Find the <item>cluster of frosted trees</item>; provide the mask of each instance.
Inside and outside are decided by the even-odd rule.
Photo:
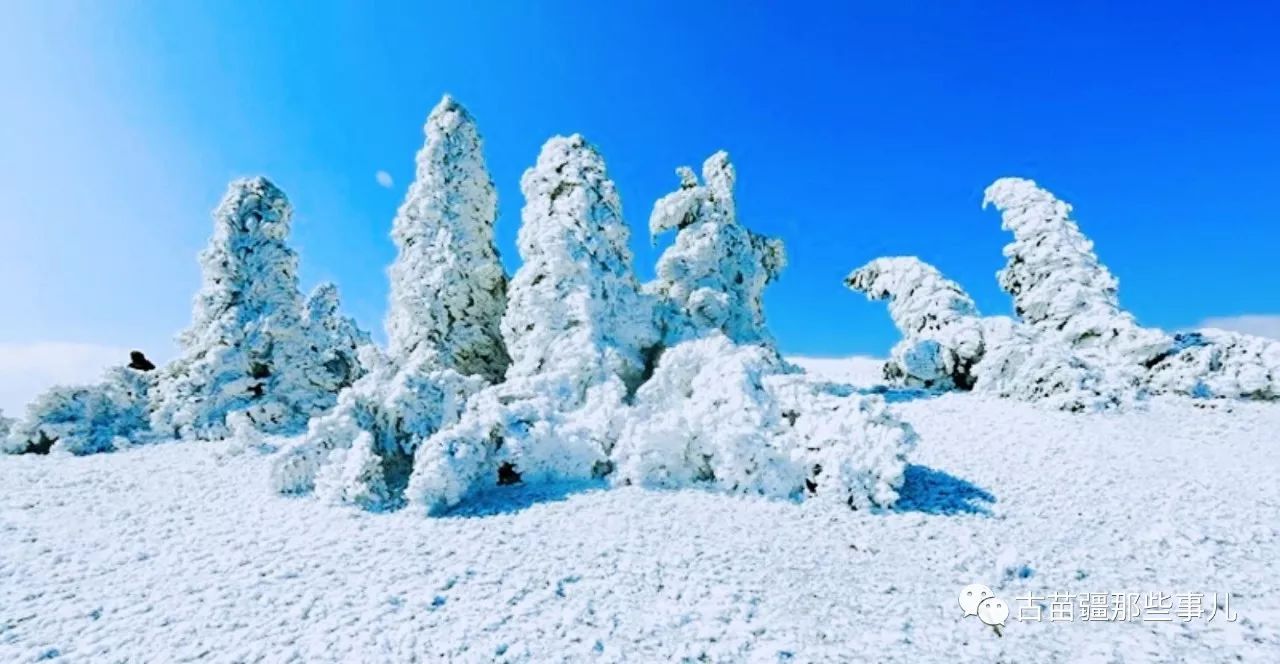
[[[55,389],[39,398],[5,439],[9,451],[92,453],[152,440],[276,437],[270,483],[281,493],[313,493],[326,500],[382,510],[408,504],[438,514],[479,491],[505,483],[600,479],[616,484],[666,487],[705,486],[728,492],[835,501],[858,508],[894,503],[915,433],[887,412],[884,401],[811,380],[781,358],[765,325],[762,292],[786,265],[782,244],[739,225],[734,199],[735,171],[723,151],[706,160],[700,177],[681,167],[678,189],[656,203],[649,223],[652,234],[675,234],[649,285],[637,281],[619,195],[599,152],[580,135],[551,138],[520,182],[525,201],[517,244],[523,265],[508,279],[493,242],[498,203],[474,119],[447,96],[427,119],[416,175],[392,226],[398,255],[389,269],[388,347],[381,349],[338,312],[337,292],[325,285],[304,299],[298,290],[297,259],[286,243],[291,211],[283,193],[263,178],[236,181],[214,214],[215,235],[201,257],[204,279],[178,359],[154,373],[115,368],[99,385]]]
[[[337,393],[365,372],[357,351],[369,338],[340,313],[336,289],[330,284],[321,285],[306,299],[299,291],[296,254],[287,245],[292,210],[284,194],[264,177],[233,181],[214,215],[214,234],[200,258],[203,284],[195,299],[192,324],[179,338],[181,356],[155,373],[124,367],[111,368],[97,385],[55,387],[37,398],[2,440],[5,451],[43,453],[60,450],[77,454],[104,452],[151,440],[180,438],[217,439],[230,434],[228,414],[263,433],[286,433],[302,428],[311,417],[332,407]]]
[[[550,139],[520,182],[525,201],[517,244],[523,264],[508,282],[493,244],[496,198],[474,119],[447,96],[428,117],[414,181],[396,218],[392,235],[399,253],[392,267],[388,350],[365,349],[367,373],[339,395],[336,408],[311,420],[306,432],[281,449],[273,465],[272,483],[281,493],[314,493],[323,499],[380,509],[406,504],[437,514],[487,488],[505,483],[603,479],[615,484],[673,487],[702,485],[732,492],[832,500],[857,507],[894,503],[915,433],[886,412],[882,399],[847,394],[808,380],[781,359],[764,325],[761,294],[785,265],[781,243],[755,234],[738,224],[733,197],[734,171],[724,152],[712,156],[703,167],[701,185],[690,169],[679,169],[680,189],[657,202],[649,225],[654,234],[675,231],[675,241],[660,259],[656,282],[641,285],[635,277],[620,200],[600,153],[580,135]]]
[[[1002,178],[987,188],[983,205],[992,204],[1002,213],[1002,227],[1013,234],[1013,241],[1003,249],[1008,263],[997,275],[1001,288],[1012,296],[1017,319],[981,316],[971,299],[957,284],[944,278],[937,269],[913,257],[878,258],[851,273],[845,283],[874,300],[888,299],[892,320],[903,336],[885,366],[885,377],[899,384],[934,389],[962,389],[1045,403],[1067,410],[1097,410],[1130,403],[1149,394],[1171,393],[1203,398],[1217,397],[1269,400],[1280,399],[1280,342],[1219,330],[1173,334],[1142,327],[1118,304],[1116,279],[1098,260],[1092,245],[1070,217],[1071,207],[1028,179]]]

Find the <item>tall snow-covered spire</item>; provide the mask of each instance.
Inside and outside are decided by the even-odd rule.
[[[204,283],[195,299],[192,326],[180,336],[181,357],[162,371],[154,395],[153,427],[160,436],[215,438],[228,434],[225,418],[229,411],[244,410],[252,423],[267,432],[300,429],[310,415],[333,404],[334,395],[322,387],[311,384],[308,377],[320,354],[312,350],[307,340],[297,273],[298,255],[287,245],[292,209],[284,193],[263,176],[234,180],[214,214],[214,235],[200,257]]]
[[[785,254],[781,241],[756,234],[737,223],[733,190],[737,176],[726,152],[720,151],[707,158],[702,167],[703,184],[699,185],[691,168],[677,168],[681,188],[657,201],[650,218],[650,233],[656,235],[671,229],[678,229],[676,241],[660,257],[657,267],[657,279],[647,287],[660,299],[660,320],[665,343],[669,345],[716,330],[723,331],[733,342],[773,344],[766,327],[763,306],[763,292],[766,285],[776,279],[785,265]]]
[[[1009,263],[997,274],[1001,287],[1013,297],[1017,315],[1038,332],[1050,335],[1085,353],[1117,354],[1137,363],[1145,363],[1168,349],[1170,340],[1157,331],[1140,328],[1129,313],[1120,308],[1117,295],[1118,281],[1098,259],[1089,240],[1070,217],[1071,207],[1028,179],[1006,177],[996,181],[985,190],[984,205],[993,204],[1002,214],[1002,227],[1014,234],[1014,240],[1003,249]]]
[[[498,328],[505,306],[507,280],[494,242],[494,225],[497,214],[497,195],[482,155],[482,143],[474,120],[462,105],[447,94],[431,112],[424,127],[426,141],[417,155],[417,174],[395,219],[392,234],[399,255],[389,269],[390,299],[387,326],[391,358],[401,361],[421,349],[435,352],[440,366],[495,380],[501,378],[509,360]]]
[[[513,278],[503,331],[513,362],[508,376],[525,377],[556,371],[585,375],[611,374],[634,386],[645,370],[644,350],[655,342],[650,301],[640,294],[628,245],[629,231],[623,219],[620,199],[599,152],[578,134],[568,137],[554,137],[545,144],[534,166],[525,172],[520,185],[526,198],[517,244],[524,263]]]

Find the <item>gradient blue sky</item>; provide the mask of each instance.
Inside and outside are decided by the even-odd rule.
[[[644,230],[652,202],[678,184],[672,169],[727,148],[738,167],[740,217],[750,228],[785,239],[792,264],[766,297],[770,323],[785,352],[815,355],[884,354],[897,337],[884,308],[842,288],[847,271],[880,254],[918,254],[964,285],[986,313],[1008,313],[1009,303],[994,282],[1006,238],[995,212],[980,210],[981,190],[1000,175],[1030,176],[1076,206],[1077,219],[1121,282],[1121,300],[1146,324],[1178,329],[1210,317],[1280,313],[1277,183],[1280,179],[1280,14],[1274,6],[1112,3],[872,3],[860,8],[830,4],[574,3],[79,2],[6,3],[0,36],[0,343],[68,341],[173,354],[172,336],[186,325],[199,276],[195,255],[210,233],[209,213],[230,177],[263,172],[284,188],[296,207],[294,234],[306,289],[322,278],[338,281],[348,311],[381,336],[390,223],[412,173],[424,116],[444,92],[452,92],[478,118],[500,197],[499,244],[509,268],[518,265],[519,177],[551,134],[581,132],[600,147],[623,196],[640,275],[647,279],[668,236],[651,243]],[[379,169],[394,176],[390,190],[375,181]]]

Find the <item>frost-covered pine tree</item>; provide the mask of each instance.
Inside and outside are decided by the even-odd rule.
[[[624,399],[646,374],[648,351],[657,341],[651,305],[636,283],[619,196],[599,153],[580,135],[551,138],[520,182],[526,201],[517,242],[523,263],[512,280],[502,330],[512,361],[506,381],[473,397],[459,423],[441,431],[419,449],[409,489],[410,497],[432,514],[449,507],[477,488],[517,478],[529,481],[588,477],[608,472],[607,458],[625,409]]]
[[[37,453],[64,452],[81,455],[111,451],[147,440],[150,409],[149,393],[152,385],[152,374],[123,367],[116,367],[108,370],[100,383],[84,386],[57,386],[45,392],[28,406],[25,417],[13,426],[7,438],[0,436],[4,451],[11,453]]]
[[[264,177],[234,180],[214,214],[214,233],[209,245],[199,256],[204,280],[195,300],[192,325],[179,338],[182,356],[162,370],[154,396],[153,428],[158,435],[210,439],[227,435],[226,415],[242,409],[256,428],[269,433],[301,429],[311,415],[332,406],[336,396],[329,387],[311,382],[328,353],[312,351],[297,276],[297,256],[287,243],[292,210],[283,192]]]
[[[390,268],[390,302],[387,326],[391,356],[405,359],[423,346],[438,350],[441,365],[496,381],[504,375],[508,360],[499,325],[505,307],[507,280],[494,242],[494,224],[497,214],[497,196],[483,157],[481,140],[473,116],[447,94],[431,112],[424,128],[427,140],[417,156],[417,174],[395,219],[391,233],[399,254]]]
[[[778,276],[786,263],[782,242],[753,233],[738,223],[733,190],[737,175],[727,153],[721,150],[708,158],[702,168],[703,183],[699,184],[692,170],[686,166],[676,169],[681,181],[680,189],[655,202],[649,224],[650,234],[655,236],[672,229],[677,231],[675,242],[662,254],[657,265],[657,279],[645,288],[659,300],[658,318],[665,344],[672,345],[717,329],[737,343],[761,343],[772,346],[772,339],[765,326],[762,291]]]
[[[863,293],[871,300],[888,299],[890,316],[903,338],[892,350],[885,366],[885,378],[910,386],[943,389],[970,389],[974,383],[973,368],[985,351],[980,317],[973,299],[956,283],[947,279],[934,267],[914,257],[886,257],[876,259],[849,274],[845,281],[849,288]]]
[[[1086,357],[1111,356],[1110,363],[1145,364],[1168,350],[1172,342],[1164,333],[1139,327],[1130,314],[1120,308],[1117,295],[1118,281],[1098,259],[1089,240],[1070,217],[1071,207],[1028,179],[1006,177],[998,180],[985,190],[984,205],[992,204],[1002,213],[1002,227],[1013,233],[1014,240],[1003,249],[1008,262],[998,274],[1000,286],[1012,296],[1018,317],[1038,332],[1069,345]]]
[[[370,335],[359,328],[355,320],[341,313],[338,290],[334,284],[326,282],[316,287],[305,301],[305,329],[309,352],[315,354],[317,361],[306,363],[305,368],[311,372],[308,382],[322,392],[336,394],[343,388],[354,384],[364,372],[359,356],[359,349],[371,343]]]
[[[311,420],[306,435],[283,451],[273,467],[273,485],[286,494],[313,491],[323,499],[375,509],[399,506],[416,450],[432,433],[457,420],[468,398],[504,373],[509,361],[499,327],[506,303],[506,279],[495,244],[496,194],[483,157],[481,139],[473,117],[451,97],[445,96],[429,115],[424,128],[425,143],[417,155],[417,174],[393,223],[392,237],[399,252],[389,271],[391,291],[387,321],[389,356],[365,347],[363,363],[370,372],[341,394],[335,409]]]

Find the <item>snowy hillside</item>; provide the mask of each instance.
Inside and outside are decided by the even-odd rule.
[[[174,443],[88,457],[0,456],[0,661],[428,661],[443,655],[461,661],[890,661],[911,662],[1014,661],[1034,653],[1035,661],[1275,661],[1280,652],[1280,492],[1273,478],[1280,465],[1280,407],[1245,403],[1197,407],[1184,398],[1159,399],[1143,412],[1083,417],[971,394],[951,394],[893,404],[921,435],[898,506],[890,511],[854,511],[809,503],[688,491],[608,490],[594,483],[501,488],[443,517],[317,508],[313,500],[272,495],[267,489],[270,457],[229,443]],[[1003,639],[958,608],[955,593],[969,583],[985,583],[1004,598],[1029,592],[1229,592],[1237,620],[1106,623],[1009,621]],[[825,360],[816,364],[856,375],[864,362]]]
[[[179,356],[158,367],[137,350],[91,385],[54,385],[15,418],[0,419],[0,663],[34,661],[645,661],[1007,661],[1034,651],[1040,661],[1280,660],[1279,465],[1280,341],[1212,329],[1172,334],[1139,325],[1066,204],[1030,180],[1001,177],[985,191],[1012,237],[996,280],[1013,301],[1015,316],[984,316],[962,286],[915,256],[878,257],[849,273],[846,286],[885,303],[901,338],[885,359],[784,359],[765,317],[764,294],[788,266],[784,240],[753,232],[737,205],[737,172],[726,151],[676,171],[675,189],[653,203],[647,230],[665,244],[650,282],[639,281],[619,189],[600,150],[580,134],[550,137],[520,180],[519,267],[508,276],[496,248],[497,196],[475,117],[448,95],[428,115],[414,178],[393,221],[385,348],[343,312],[336,284],[301,292],[298,254],[289,244],[294,204],[265,176],[234,179],[215,210],[189,326],[178,336]],[[981,599],[966,619],[956,593]]]

